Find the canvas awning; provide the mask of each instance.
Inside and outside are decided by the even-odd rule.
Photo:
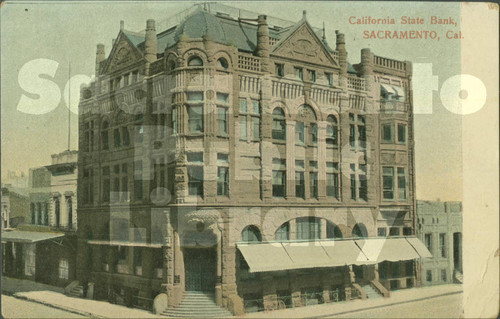
[[[117,246],[141,247],[160,248],[162,247],[162,244],[158,243],[135,242],[125,241],[120,241],[100,240],[88,240],[87,243],[93,245]]]
[[[374,264],[384,261],[400,261],[432,257],[424,245],[416,238],[377,238],[334,240],[326,240],[302,242],[279,242],[257,243],[238,243],[237,247],[247,262],[251,272],[280,271],[298,269],[333,267],[352,265]]]
[[[381,84],[381,86],[382,90],[389,94],[392,94],[397,95],[397,91],[393,88],[393,86],[386,84]]]
[[[406,238],[409,243],[417,252],[422,258],[432,258],[432,255],[427,248],[418,238],[412,237],[406,237]]]
[[[34,243],[38,242],[58,238],[66,235],[63,233],[42,232],[22,231],[14,230],[12,231],[7,231],[1,233],[3,243],[9,242],[24,243]]]

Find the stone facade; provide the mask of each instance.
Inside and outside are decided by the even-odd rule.
[[[95,283],[95,298],[150,308],[153,297],[166,291],[170,307],[178,305],[185,290],[204,290],[207,282],[218,303],[236,313],[342,299],[355,298],[362,294],[359,284],[378,279],[377,266],[352,267],[260,273],[251,273],[236,246],[239,241],[296,240],[415,235],[414,161],[411,83],[411,63],[380,57],[364,48],[360,64],[348,64],[344,34],[336,33],[336,49],[329,48],[324,31],[312,28],[305,14],[299,22],[283,28],[268,25],[266,16],[256,14],[255,19],[243,20],[198,9],[174,28],[157,33],[154,20],[147,20],[145,33],[140,34],[121,29],[107,58],[102,44],[97,45],[96,80],[81,91],[79,126],[78,279]],[[380,290],[419,285],[419,274],[402,272],[392,274],[400,284],[392,285],[388,279]]]
[[[462,206],[461,202],[446,202],[420,201],[417,201],[417,211],[418,233],[421,240],[427,247],[433,256],[433,258],[427,259],[422,262],[422,284],[426,286],[433,285],[455,283],[463,283],[462,256]]]

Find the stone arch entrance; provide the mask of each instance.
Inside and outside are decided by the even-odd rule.
[[[185,276],[185,291],[198,291],[213,292],[215,288],[217,275],[217,237],[212,231],[205,231],[201,232],[187,232],[182,236],[181,245],[183,253]]]

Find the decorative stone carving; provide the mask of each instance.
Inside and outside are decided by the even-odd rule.
[[[299,60],[316,63],[324,64],[329,62],[333,65],[338,65],[325,49],[323,45],[306,24],[302,24],[295,32],[290,35],[288,39],[284,40],[283,44],[276,47],[274,54],[283,56],[292,57]]]

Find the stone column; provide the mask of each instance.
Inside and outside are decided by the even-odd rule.
[[[295,145],[294,137],[295,131],[295,125],[296,125],[295,121],[291,121],[287,120],[286,123],[286,154],[285,152],[286,160],[286,198],[295,198],[296,193],[295,192],[295,153],[294,155]]]
[[[324,200],[326,196],[326,129],[327,123],[321,120],[318,124],[318,200]]]

